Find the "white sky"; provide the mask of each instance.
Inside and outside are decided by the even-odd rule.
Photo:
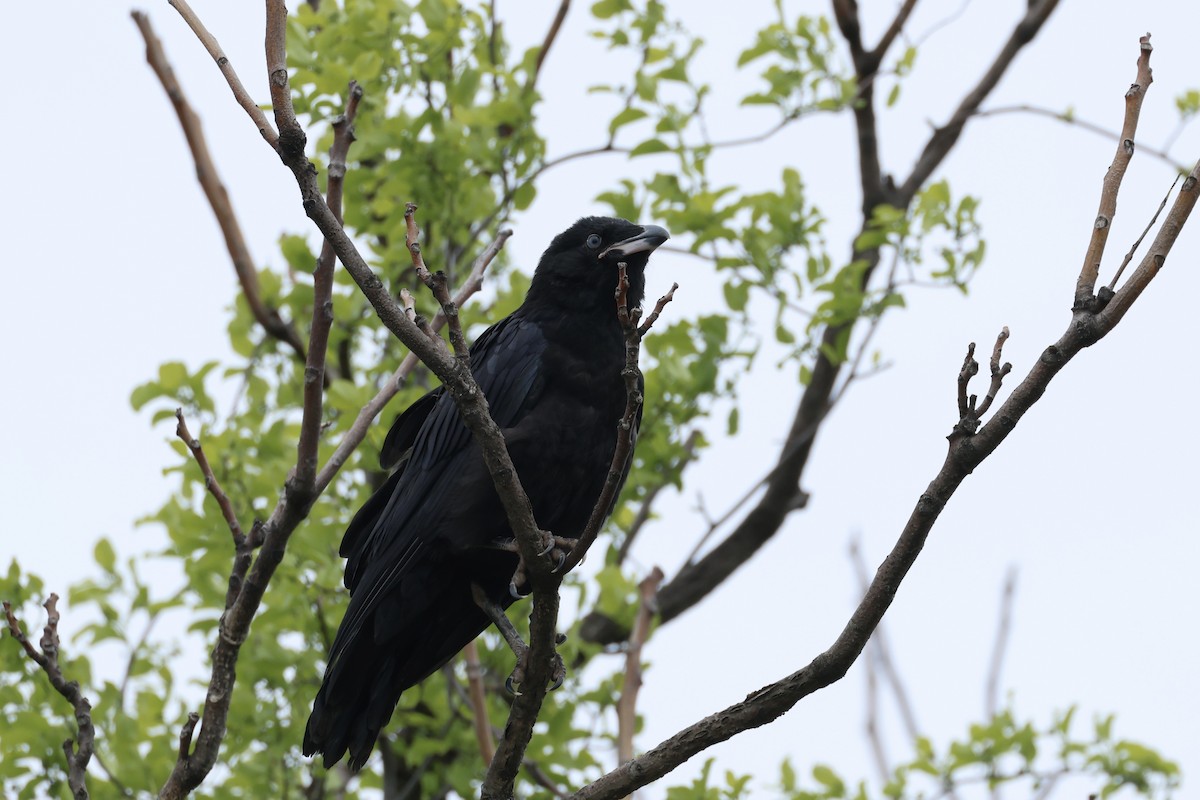
[[[173,114],[147,66],[125,3],[66,1],[47,19],[44,4],[20,3],[5,10],[9,41],[0,53],[7,119],[0,136],[10,178],[0,204],[8,241],[6,311],[0,319],[7,376],[1,397],[0,498],[7,513],[0,534],[0,563],[14,556],[58,591],[93,572],[90,544],[103,533],[126,555],[161,545],[161,532],[131,525],[166,497],[169,426],[153,429],[128,406],[128,393],[167,360],[202,361],[228,356],[223,333],[235,279]],[[1192,570],[1200,558],[1195,506],[1197,432],[1189,408],[1200,389],[1192,348],[1200,220],[1192,220],[1156,282],[1112,336],[1073,362],[1005,444],[958,490],[886,619],[889,635],[923,727],[940,745],[979,718],[1001,583],[1010,564],[1021,569],[1011,646],[1002,682],[1020,713],[1048,724],[1051,710],[1079,702],[1085,723],[1095,713],[1117,712],[1117,735],[1146,741],[1200,775],[1200,698],[1195,685],[1197,597]],[[845,544],[860,534],[873,565],[883,557],[942,459],[955,413],[955,379],[968,340],[986,350],[1002,324],[1013,332],[1005,353],[1017,378],[1062,331],[1113,144],[1092,134],[1043,119],[1008,116],[973,122],[942,171],[955,191],[980,195],[989,256],[967,299],[950,292],[911,293],[908,310],[892,315],[876,341],[895,367],[853,389],[820,436],[804,482],[812,503],[713,598],[657,634],[645,654],[653,665],[642,693],[643,748],[806,663],[832,642],[857,597]],[[1139,141],[1158,146],[1175,126],[1174,95],[1199,84],[1193,43],[1200,7],[1189,1],[1065,0],[1037,41],[1020,56],[986,107],[1029,101],[1117,129],[1141,33],[1153,31],[1155,78],[1143,112]],[[151,16],[205,129],[257,260],[280,264],[274,241],[282,231],[309,231],[291,176],[262,143],[203,50],[165,2]],[[796,385],[766,357],[742,398],[743,436],[717,446],[689,476],[689,493],[663,503],[664,520],[646,530],[634,556],[673,573],[703,528],[694,508],[699,488],[709,509],[722,510],[772,464],[793,410]],[[897,108],[880,119],[884,168],[904,175],[935,122],[942,122],[997,50],[1026,3],[975,0],[959,20],[926,42]],[[844,681],[808,699],[780,721],[711,750],[721,768],[757,773],[770,784],[785,754],[802,770],[826,761],[851,778],[873,776],[862,733],[864,673],[857,666]],[[797,124],[768,143],[715,159],[716,181],[771,187],[782,165],[797,166],[830,222],[828,237],[834,258],[846,257],[859,203],[851,120],[845,115]],[[603,142],[612,100],[583,91],[628,73],[588,37],[587,3],[576,3],[547,66],[540,113],[552,155]],[[710,123],[715,138],[757,132],[773,119],[735,107],[756,79],[730,67],[771,13],[769,2],[730,4],[706,1],[678,5],[689,27],[709,42],[695,73],[717,83]],[[531,267],[550,236],[596,206],[591,198],[618,177],[667,163],[606,158],[567,165],[547,175],[508,248],[518,264]],[[255,95],[264,100],[261,6],[199,0],[194,3]],[[1107,276],[1142,229],[1172,178],[1167,166],[1140,155],[1127,176],[1105,266]],[[649,277],[648,294],[682,283],[676,314],[718,307],[712,276],[693,259],[658,255]],[[556,2],[499,3],[507,34],[523,46],[540,40]],[[925,0],[908,27],[916,36],[960,5],[949,0]],[[871,41],[896,2],[862,2]],[[1172,150],[1182,162],[1200,156],[1200,126],[1192,126]],[[891,721],[893,759],[911,756]],[[828,13],[825,3],[789,3],[792,12]]]

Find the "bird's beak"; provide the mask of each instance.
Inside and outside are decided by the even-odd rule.
[[[641,233],[633,237],[611,245],[599,254],[598,258],[602,259],[608,256],[626,257],[635,253],[653,251],[671,237],[669,233],[665,228],[654,225],[644,225]]]

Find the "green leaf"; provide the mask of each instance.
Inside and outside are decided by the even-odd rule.
[[[114,549],[110,541],[106,538],[102,538],[95,544],[93,556],[96,562],[106,573],[113,574],[115,571],[115,561],[116,557]]]
[[[641,109],[629,107],[624,109],[615,116],[610,122],[608,128],[610,135],[615,133],[622,127],[649,116],[647,112]]]
[[[536,195],[536,187],[532,180],[519,185],[513,193],[513,201],[514,207],[518,210],[525,210],[531,205]]]
[[[666,143],[661,140],[656,138],[652,138],[639,144],[632,149],[629,154],[630,158],[649,154],[667,152],[671,149]]]

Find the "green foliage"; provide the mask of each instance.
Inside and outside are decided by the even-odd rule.
[[[917,740],[913,760],[895,766],[891,780],[876,794],[862,781],[853,789],[829,766],[817,765],[812,770],[812,788],[805,788],[788,760],[781,766],[779,786],[786,800],[867,800],[876,796],[896,800],[950,796],[983,785],[990,791],[1006,786],[1020,790],[1026,796],[1049,791],[1059,781],[1069,778],[1090,786],[1094,796],[1107,797],[1126,787],[1144,798],[1167,798],[1179,784],[1179,766],[1145,745],[1112,737],[1113,716],[1096,719],[1091,736],[1080,737],[1071,733],[1075,710],[1073,706],[1048,726],[1040,729],[1031,722],[1018,722],[1010,710],[1001,711],[986,723],[970,725],[966,737],[951,742],[941,754],[927,738]]]
[[[670,787],[667,791],[667,800],[741,800],[749,795],[748,785],[751,779],[750,775],[737,775],[731,771],[725,771],[723,785],[709,785],[713,779],[711,775],[715,760],[711,758],[705,761],[700,775],[687,786]]]

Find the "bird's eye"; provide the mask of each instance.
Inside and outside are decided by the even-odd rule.
[[[596,249],[602,244],[602,240],[600,235],[594,233],[589,235],[586,241],[587,248]]]

